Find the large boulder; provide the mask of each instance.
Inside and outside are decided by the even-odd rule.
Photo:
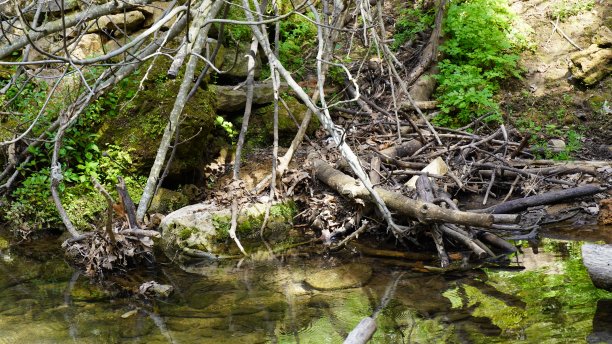
[[[188,197],[180,192],[174,191],[164,188],[159,188],[159,189],[151,201],[148,211],[151,213],[160,213],[164,214],[172,211],[177,210],[187,205],[189,201]]]
[[[293,97],[288,96],[283,99],[286,106],[279,104],[278,117],[278,128],[280,144],[284,146],[288,146],[298,130],[296,122],[300,125],[308,109],[306,105],[302,103]],[[249,126],[249,141],[260,146],[264,146],[272,143],[274,128],[274,106],[271,104],[266,106],[259,108],[254,111],[255,116],[251,117],[252,125]],[[317,117],[313,115],[307,130],[307,134],[311,135],[318,127],[319,123]]]
[[[245,43],[232,47],[226,47],[223,56],[223,69],[224,73],[220,76],[223,78],[229,78],[234,80],[234,81],[246,79],[248,72],[248,60],[247,56],[250,52],[250,44],[246,43]],[[258,53],[255,57],[255,78],[257,79],[261,72],[262,62]]]
[[[88,26],[88,33],[95,32],[102,30],[106,32],[117,31],[117,32],[124,31],[131,32],[140,28],[142,23],[145,22],[145,15],[140,11],[135,10],[124,13],[103,16],[90,22]]]
[[[149,5],[140,7],[139,10],[143,13],[145,17],[145,21],[143,23],[142,27],[150,27],[160,19],[165,11],[169,8],[172,3],[171,2],[155,1]],[[161,27],[165,29],[169,29],[176,20],[176,17],[174,17],[171,19]]]
[[[81,37],[78,42],[71,44],[68,48],[69,52],[71,52],[71,57],[77,59],[84,59],[90,57],[96,56],[103,55],[103,46],[102,41],[100,35],[93,33],[89,34],[86,34]]]
[[[116,145],[130,151],[133,161],[133,167],[143,173],[147,173],[156,156],[158,147],[176,98],[176,93],[181,83],[180,79],[168,80],[165,74],[170,64],[163,61],[156,61],[149,73],[143,89],[136,92],[139,83],[138,79],[131,80],[125,85],[119,88],[118,92],[124,92],[135,94],[134,98],[124,104],[117,106],[118,111],[104,122],[98,132],[99,136],[98,144],[101,148],[108,144]],[[177,177],[197,174],[203,165],[211,146],[211,139],[210,135],[215,125],[216,112],[214,107],[215,101],[215,91],[211,88],[207,90],[199,89],[185,105],[181,117],[179,142],[188,141],[188,143],[178,145],[167,180]],[[181,184],[189,183],[191,181],[185,180]],[[149,66],[145,64],[143,71]]]
[[[206,254],[227,256],[225,255],[239,254],[235,245],[229,237],[231,214],[231,208],[220,206],[214,203],[201,203],[182,208],[167,215],[162,221],[160,225],[162,236],[162,246],[166,254],[172,258],[183,256],[189,256],[191,252],[200,252],[201,255]],[[266,203],[255,203],[243,206],[239,213],[238,220],[237,235],[247,251],[256,251],[258,246],[262,245],[259,234],[265,213]],[[293,202],[275,204],[271,207],[270,214],[264,234],[266,239],[273,244],[288,240],[288,233],[292,226],[292,220],[296,212]]]

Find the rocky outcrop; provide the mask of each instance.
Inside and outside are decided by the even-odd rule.
[[[103,55],[103,44],[100,35],[91,33],[93,34],[84,34],[79,41],[69,46],[69,52],[71,52],[71,57],[77,59],[83,59],[94,56]]]
[[[592,85],[601,80],[612,72],[612,31],[608,28],[602,25],[592,39],[593,44],[586,49],[570,55],[571,62],[570,67],[573,77],[581,81],[586,85]]]
[[[174,191],[164,188],[160,188],[157,192],[153,198],[149,207],[149,213],[160,213],[164,214],[172,211],[177,210],[187,205],[189,201],[188,197],[180,192]]]
[[[88,32],[94,32],[103,31],[107,32],[116,31],[122,32],[120,31],[130,32],[142,27],[141,23],[145,22],[145,15],[140,11],[135,10],[117,14],[104,16],[89,23],[89,28]]]
[[[247,56],[250,52],[250,44],[246,43],[243,43],[235,47],[226,47],[223,56],[223,63],[222,65],[224,73],[220,76],[223,78],[227,78],[234,79],[234,81],[246,79],[248,72],[248,60]],[[262,68],[262,62],[258,53],[255,57],[255,79],[258,79]]]

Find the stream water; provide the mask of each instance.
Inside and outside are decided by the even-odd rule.
[[[542,343],[604,343],[612,339],[612,294],[593,287],[580,258],[581,242],[564,240],[568,238],[558,234],[571,231],[557,231],[557,239],[542,239],[538,246],[519,242],[522,252],[513,258],[522,269],[496,270],[491,269],[441,274],[413,272],[398,261],[354,256],[341,259],[337,257],[285,257],[273,263],[253,265],[243,262],[241,266],[195,265],[187,272],[165,262],[122,279],[112,278],[103,287],[74,271],[64,260],[56,240],[46,240],[26,245],[14,245],[0,249],[0,343],[342,343],[344,337],[363,318],[370,315],[379,307],[390,284],[396,280],[397,286],[377,319],[378,329],[371,343],[505,343],[509,342]],[[302,280],[317,271],[348,262],[372,267],[372,276],[363,287],[329,291],[319,291],[306,287]],[[147,300],[133,296],[125,290],[149,279],[173,285],[176,291],[165,300]],[[582,226],[580,230],[590,240],[611,241],[600,233],[604,228]]]

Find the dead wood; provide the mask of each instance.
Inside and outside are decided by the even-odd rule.
[[[450,266],[450,260],[446,251],[444,247],[442,233],[440,229],[437,224],[432,224],[430,231],[440,259],[440,265],[444,268]],[[434,191],[431,183],[428,177],[422,175],[417,178],[416,187],[417,193],[422,201],[429,203],[433,203],[435,198]]]
[[[137,220],[136,212],[136,208],[134,203],[131,198],[127,190],[125,182],[122,177],[118,177],[118,183],[116,186],[117,191],[119,195],[120,200],[120,204],[122,204],[129,223],[128,224],[130,228],[141,228]]]
[[[410,85],[416,81],[429,67],[433,61],[437,60],[438,47],[441,36],[442,26],[444,15],[446,11],[446,6],[447,0],[440,0],[438,6],[433,30],[426,47],[420,57],[419,62],[410,72],[410,73],[405,80],[406,84]]]
[[[438,102],[436,101],[416,101],[415,99],[414,106],[412,103],[408,102],[402,102],[400,105],[401,110],[408,111],[410,111],[415,110],[415,106],[422,110],[433,110],[437,108],[438,106]]]
[[[113,244],[115,244],[116,240],[114,235],[112,225],[113,227],[113,207],[114,201],[110,195],[106,190],[97,180],[94,176],[91,176],[91,180],[95,188],[104,196],[107,201],[107,213],[106,232],[110,239]]]
[[[384,162],[391,163],[395,158],[399,158],[412,155],[413,154],[420,149],[423,145],[421,141],[413,139],[403,143],[400,145],[390,147],[380,151],[379,152],[382,157]]]
[[[498,216],[490,214],[487,215],[441,208],[434,204],[412,199],[401,194],[378,187],[374,189],[389,208],[395,211],[400,215],[406,216],[424,223],[433,222],[446,222],[458,224],[485,227],[490,227],[495,223],[503,223],[509,220],[514,222],[518,221],[518,216],[507,215],[503,216]],[[325,161],[316,158],[311,160],[316,177],[324,183],[342,195],[354,199],[361,199],[370,202],[369,191],[359,182],[345,174],[335,169]]]
[[[344,344],[364,344],[368,342],[371,338],[375,332],[377,328],[376,321],[371,317],[367,317],[362,319],[358,325],[353,329],[345,339]]]
[[[413,252],[397,251],[381,249],[371,248],[371,247],[354,242],[349,245],[356,248],[362,253],[366,255],[375,257],[394,258],[398,258],[411,260],[424,261],[430,261],[435,259],[435,255],[427,253]]]
[[[586,185],[578,187],[550,192],[543,194],[528,197],[505,202],[485,209],[475,210],[474,212],[480,213],[499,214],[504,213],[506,214],[519,212],[530,207],[558,203],[581,197],[590,196],[603,192],[607,189],[597,184],[593,185]]]

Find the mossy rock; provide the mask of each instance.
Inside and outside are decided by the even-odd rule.
[[[177,210],[185,206],[189,203],[188,197],[182,193],[163,188],[160,188],[155,195],[152,200],[149,209],[149,213],[162,213],[164,214],[172,211]]]
[[[278,120],[279,141],[282,146],[288,146],[298,130],[295,121],[301,123],[308,109],[306,105],[302,103],[295,98],[290,96],[283,97],[288,108],[279,103]],[[254,111],[254,115],[251,120],[253,124],[249,126],[249,138],[250,142],[260,146],[264,146],[272,143],[274,128],[274,105],[270,104]],[[310,135],[314,134],[319,125],[318,118],[313,114],[306,133]]]
[[[155,159],[160,141],[171,113],[182,78],[170,80],[165,77],[169,64],[157,62],[149,73],[148,79],[143,90],[138,91],[133,99],[117,106],[122,110],[114,117],[105,122],[98,132],[100,136],[98,145],[114,144],[130,151],[136,168],[146,174]],[[214,87],[207,90],[199,89],[191,99],[186,103],[181,116],[180,134],[179,142],[189,139],[189,143],[179,145],[169,173],[174,174],[179,174],[192,171],[202,164],[204,154],[207,150],[216,115]],[[137,87],[136,84],[129,87]]]
[[[231,47],[225,47],[222,55],[223,59],[222,66],[225,73],[219,76],[234,81],[245,80],[248,74],[248,63],[249,59],[247,57],[250,51],[250,43],[242,43],[237,46]],[[255,62],[254,73],[255,79],[258,79],[261,73],[262,65],[260,54],[255,55]]]
[[[229,235],[231,215],[231,209],[208,203],[203,203],[185,207],[171,213],[163,219],[160,225],[162,236],[162,246],[168,256],[173,258],[187,250],[197,250],[217,255],[225,255],[239,254]],[[264,217],[266,207],[266,203],[256,203],[243,206],[238,217],[237,235],[247,252],[256,251],[262,243],[259,234]],[[296,205],[291,201],[272,205],[267,225],[263,237],[271,244],[280,243],[290,240],[288,233],[292,226],[292,220],[296,213]]]

